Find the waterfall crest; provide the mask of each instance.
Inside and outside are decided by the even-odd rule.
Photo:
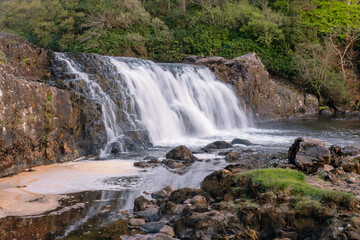
[[[69,80],[64,81],[82,81],[83,88],[78,93],[85,94],[87,99],[96,101],[101,105],[103,122],[106,130],[108,144],[102,149],[102,156],[108,155],[115,143],[121,144],[120,151],[128,150],[124,141],[128,132],[144,131],[148,133],[152,142],[156,145],[181,138],[192,137],[204,137],[220,135],[222,131],[229,131],[242,128],[247,128],[251,123],[244,112],[239,101],[231,87],[218,80],[214,74],[206,67],[183,64],[158,64],[150,61],[131,58],[111,57],[88,54],[83,54],[80,58],[70,54],[56,53],[56,59],[65,65]]]

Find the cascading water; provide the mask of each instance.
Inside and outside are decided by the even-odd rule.
[[[161,145],[180,139],[185,139],[189,137],[206,137],[220,135],[222,131],[229,131],[242,128],[246,128],[251,124],[240,106],[240,103],[232,88],[218,80],[214,74],[206,67],[181,64],[159,64],[149,61],[131,58],[120,58],[95,55],[85,55],[88,59],[80,61],[62,53],[56,54],[57,59],[65,63],[69,73],[77,76],[71,81],[84,81],[86,88],[86,95],[88,99],[97,101],[101,104],[104,123],[109,143],[101,150],[101,156],[106,156],[111,150],[112,143],[120,141],[122,147],[121,152],[127,149],[122,139],[130,131],[147,131],[154,145]],[[89,61],[95,62],[89,67]]]

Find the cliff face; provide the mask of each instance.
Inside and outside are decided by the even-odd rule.
[[[199,64],[207,66],[224,82],[229,83],[233,85],[238,96],[244,104],[243,108],[247,111],[255,115],[257,119],[263,120],[267,120],[291,117],[295,117],[318,113],[319,105],[317,98],[313,95],[307,94],[292,90],[277,83],[271,79],[260,59],[253,53],[245,55],[231,60],[227,60],[221,57],[214,57],[204,58],[196,56],[191,56],[184,59],[186,63]]]
[[[86,113],[92,107],[92,112],[96,112],[98,106],[85,103],[84,99],[69,92],[49,85],[51,79],[49,56],[48,52],[27,42],[24,38],[18,36],[6,34],[0,34],[0,55],[2,56],[0,64],[0,177],[17,173],[31,167],[41,165],[72,160],[87,152],[92,147],[87,145],[87,141],[92,141],[85,134],[86,124],[90,122]]]

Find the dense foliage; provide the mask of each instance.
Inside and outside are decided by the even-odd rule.
[[[290,80],[316,94],[323,104],[335,105],[350,104],[355,108],[359,107],[359,100],[356,94],[360,89],[357,77],[360,26],[360,7],[359,0],[149,0],[1,0],[0,4],[0,30],[25,36],[32,42],[46,48],[58,51],[90,52],[107,55],[116,55],[140,57],[160,61],[178,61],[187,55],[221,56],[231,58],[254,51],[259,55],[267,68],[275,76]]]

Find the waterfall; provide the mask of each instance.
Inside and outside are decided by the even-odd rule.
[[[232,87],[220,81],[207,67],[184,64],[158,64],[151,61],[129,58],[100,56],[92,54],[83,54],[75,58],[72,54],[57,53],[56,58],[61,62],[65,63],[68,73],[76,76],[70,81],[83,81],[86,87],[84,91],[88,99],[96,101],[101,104],[103,119],[109,143],[102,150],[102,156],[108,154],[111,149],[111,144],[115,142],[121,143],[121,151],[125,151],[126,147],[123,140],[127,132],[140,130],[147,131],[152,141],[155,145],[181,138],[194,137],[204,137],[220,135],[222,131],[229,131],[242,128],[247,128],[250,124]]]

